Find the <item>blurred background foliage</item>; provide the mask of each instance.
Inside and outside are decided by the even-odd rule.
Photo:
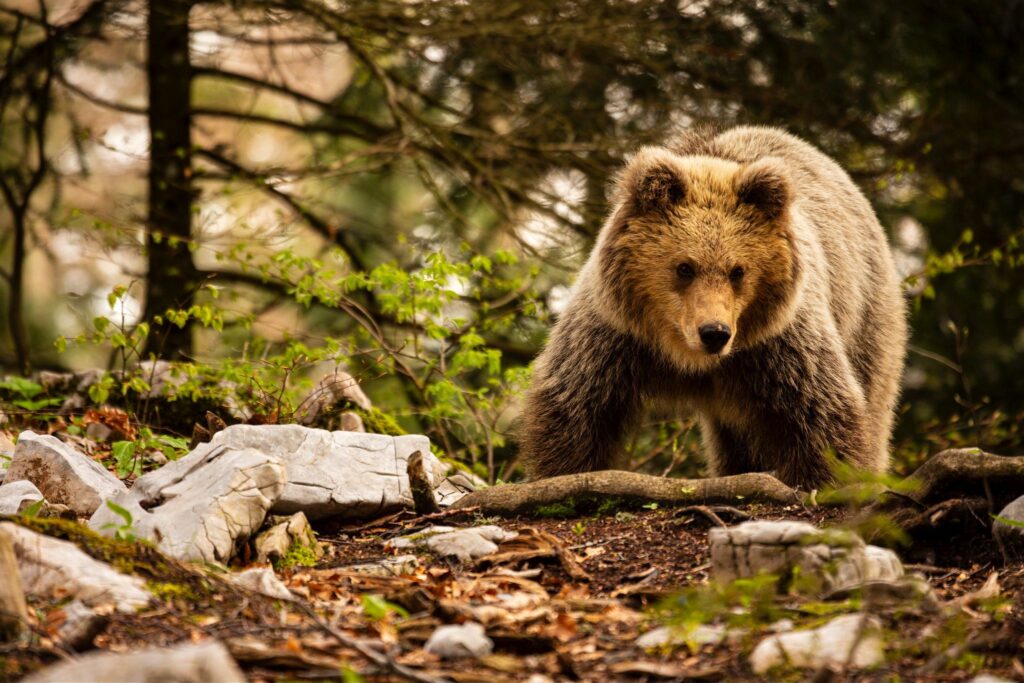
[[[912,303],[913,337],[896,446],[897,468],[905,469],[943,445],[976,444],[997,452],[1020,452],[1024,333],[1024,5],[1010,0],[881,3],[840,0],[601,1],[493,0],[315,0],[245,1],[5,0],[0,7],[0,362],[12,375],[37,370],[130,369],[151,356],[183,362],[177,393],[193,398],[230,385],[249,398],[243,415],[286,421],[294,415],[303,388],[338,362],[359,378],[370,397],[406,429],[427,431],[439,448],[494,478],[513,476],[516,397],[607,211],[606,183],[629,151],[695,125],[765,124],[784,127],[823,148],[849,170],[889,230]],[[632,467],[660,473],[700,473],[694,424],[656,413],[628,447]],[[152,377],[116,378],[93,393],[93,400],[146,391]],[[41,399],[8,392],[7,398],[41,409]]]

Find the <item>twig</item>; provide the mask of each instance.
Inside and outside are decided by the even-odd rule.
[[[397,662],[390,656],[372,649],[357,640],[346,635],[328,623],[321,617],[308,605],[302,602],[293,603],[314,622],[319,628],[332,637],[345,647],[355,650],[368,659],[379,666],[396,674],[421,683],[447,683],[448,679],[433,677],[418,672]]]
[[[718,512],[728,513],[740,519],[745,520],[750,519],[750,515],[737,508],[730,506],[715,506],[695,505],[681,508],[675,512],[674,516],[678,517],[684,514],[696,512],[702,514],[714,523],[722,527],[729,526],[719,517]]]

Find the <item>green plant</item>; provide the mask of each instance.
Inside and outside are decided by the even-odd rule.
[[[572,532],[577,536],[582,536],[586,532],[587,526],[584,522],[580,521],[574,524],[572,528]]]
[[[782,612],[776,605],[775,600],[778,577],[770,573],[747,579],[739,579],[729,583],[712,582],[705,585],[691,587],[661,601],[654,609],[654,617],[682,633],[683,639],[697,627],[715,621],[722,621],[729,626],[750,627],[771,622],[779,618]]]
[[[381,595],[370,593],[360,595],[360,602],[364,612],[368,618],[374,621],[382,620],[394,614],[404,618],[409,616],[408,611],[402,607],[385,599]]]
[[[111,451],[115,461],[115,472],[122,479],[132,475],[139,476],[143,470],[143,459],[146,454],[152,451],[159,451],[169,460],[175,460],[182,456],[188,449],[188,443],[184,438],[163,434],[156,434],[148,427],[143,426],[139,431],[139,437],[133,441],[124,440],[113,442],[111,446]]]
[[[49,416],[42,414],[36,415],[49,408],[60,406],[63,401],[62,397],[47,396],[43,395],[43,387],[38,383],[26,378],[15,376],[8,376],[0,381],[0,395],[5,396],[10,405],[33,414],[33,416],[47,420]]]
[[[109,529],[114,529],[114,538],[119,541],[134,541],[136,538],[133,532],[133,516],[128,510],[108,499],[105,503],[108,508],[121,518],[122,522],[119,524],[112,522],[103,525],[102,529],[106,530]]]
[[[278,571],[297,566],[312,567],[316,565],[317,561],[316,553],[311,546],[296,542],[291,545],[285,555],[273,562],[274,569]]]

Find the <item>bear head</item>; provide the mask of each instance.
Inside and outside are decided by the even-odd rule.
[[[744,164],[709,156],[680,156],[664,148],[644,148],[632,157],[618,177],[615,192],[615,208],[598,241],[598,266],[604,297],[617,321],[687,371],[710,370],[735,350],[747,348],[777,333],[791,321],[799,271],[792,224],[793,192],[783,160],[768,157]]]

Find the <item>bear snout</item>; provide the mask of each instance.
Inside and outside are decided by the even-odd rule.
[[[730,327],[722,322],[714,322],[701,325],[698,329],[700,338],[705,348],[709,353],[716,354],[722,350],[731,338],[732,334]]]

